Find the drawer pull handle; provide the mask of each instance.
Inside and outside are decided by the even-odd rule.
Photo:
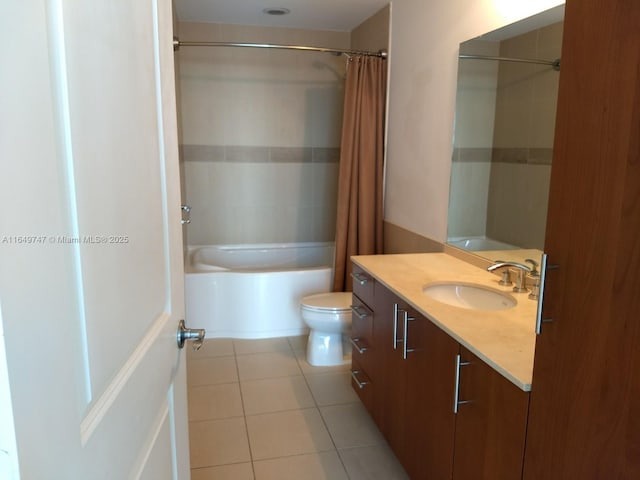
[[[358,338],[352,338],[350,337],[349,339],[352,346],[357,350],[359,354],[364,354],[368,349],[368,347],[364,346],[360,346],[359,343],[361,340]]]
[[[357,376],[360,372],[361,371],[355,370],[351,370],[351,375],[354,381],[358,387],[359,389],[363,389],[370,382],[364,381],[360,381]]]
[[[459,400],[460,374],[460,367],[470,365],[472,362],[462,362],[460,354],[456,355],[455,378],[454,402],[453,409],[454,414],[457,414],[459,409],[459,405],[470,403],[472,402],[468,400],[463,401]]]
[[[351,277],[355,280],[362,286],[363,286],[368,282],[369,278],[365,275],[361,273],[355,273],[351,272]]]
[[[369,312],[367,310],[360,306],[356,305],[351,305],[351,309],[354,314],[360,319],[364,319],[369,316]]]
[[[403,360],[407,360],[408,353],[414,352],[416,349],[408,349],[408,322],[416,319],[413,317],[409,317],[408,310],[403,310],[404,319],[403,328],[404,326],[403,351]]]

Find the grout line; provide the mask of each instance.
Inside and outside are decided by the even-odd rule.
[[[252,473],[255,480],[256,476],[254,462],[254,457],[251,445],[250,437],[248,428],[247,417],[244,404],[244,398],[241,385],[240,378],[239,369],[237,360],[237,356],[235,353],[235,345],[233,345],[234,353],[234,359],[236,367],[236,371],[238,378],[238,385],[245,427],[245,431],[250,455],[250,458]]]

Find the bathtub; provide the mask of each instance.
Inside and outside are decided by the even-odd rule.
[[[233,245],[201,246],[189,247],[185,259],[185,296],[187,324],[193,328],[205,328],[207,338],[227,337],[234,338],[263,338],[300,335],[308,331],[300,315],[299,300],[306,295],[331,291],[333,272],[334,243],[329,242],[313,243]]]
[[[486,237],[480,236],[476,237],[452,237],[448,239],[447,243],[453,246],[473,251],[496,250],[508,250],[520,248],[519,247],[512,245]]]

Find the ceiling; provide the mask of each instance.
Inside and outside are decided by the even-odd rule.
[[[180,21],[241,24],[319,30],[350,31],[387,4],[390,0],[174,0],[177,16]],[[262,13],[265,8],[278,8],[283,7],[290,10],[289,14],[281,16],[273,16]]]

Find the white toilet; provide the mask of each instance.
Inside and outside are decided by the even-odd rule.
[[[302,319],[310,329],[307,346],[307,360],[309,364],[316,366],[327,366],[338,365],[350,362],[350,349],[343,347],[343,333],[351,334],[351,310],[352,296],[351,292],[332,292],[311,295],[305,297],[300,300]]]

